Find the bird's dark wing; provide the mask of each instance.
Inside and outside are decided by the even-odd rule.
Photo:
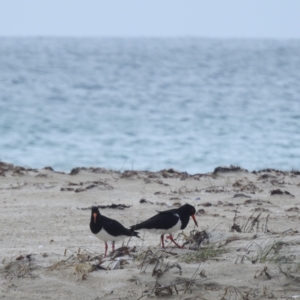
[[[172,209],[168,210],[162,211],[155,210],[160,214],[171,214],[169,213],[174,214],[178,213],[178,209]]]
[[[111,234],[109,235],[118,236],[122,235],[131,236],[132,234],[132,233],[129,229],[125,228],[122,224],[117,221],[104,216],[102,216],[103,226],[103,227],[107,233]]]
[[[130,227],[135,230],[144,229],[168,229],[174,226],[178,221],[179,217],[169,212],[168,214],[165,210],[165,212],[157,214],[149,219],[142,222],[133,226]]]

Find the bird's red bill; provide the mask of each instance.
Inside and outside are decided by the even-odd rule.
[[[93,213],[94,221],[94,223],[96,223],[97,215],[97,213]]]
[[[195,215],[190,216],[192,217],[194,221],[196,226],[198,227],[198,224],[196,220]]]

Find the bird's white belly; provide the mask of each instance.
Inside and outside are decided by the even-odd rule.
[[[124,240],[124,239],[129,237],[130,236],[121,235],[117,236],[113,236],[108,233],[102,228],[102,229],[99,233],[95,234],[100,240],[105,241],[119,241]]]
[[[163,234],[167,233],[171,234],[181,229],[181,222],[179,218],[178,221],[178,222],[172,227],[168,229],[147,229],[145,228],[141,230],[145,230],[152,233]]]

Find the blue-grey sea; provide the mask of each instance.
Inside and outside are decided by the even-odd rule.
[[[7,38],[1,37],[0,42],[0,161],[33,168],[52,167],[58,171],[69,171],[75,167],[99,167],[121,170],[131,169],[156,171],[169,168],[194,174],[213,171],[215,167],[235,165],[251,170],[273,168],[285,170],[300,169],[300,40],[236,40],[189,38]]]

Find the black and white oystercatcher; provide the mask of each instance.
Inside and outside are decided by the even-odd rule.
[[[125,228],[122,224],[117,221],[104,216],[100,214],[98,207],[92,207],[91,214],[90,228],[92,233],[105,242],[105,253],[104,257],[106,257],[108,246],[106,241],[112,241],[112,249],[114,252],[115,241],[119,241],[132,236],[139,237],[137,232]]]
[[[131,226],[131,230],[146,230],[150,232],[157,233],[161,234],[161,239],[162,247],[165,248],[164,241],[164,234],[169,233],[168,238],[179,248],[184,248],[178,245],[174,240],[171,234],[177,231],[185,229],[189,222],[190,217],[192,217],[197,227],[198,226],[197,222],[195,218],[195,214],[196,210],[192,205],[186,204],[177,209],[173,209],[165,211],[160,212],[156,215],[145,221],[135,225]]]

